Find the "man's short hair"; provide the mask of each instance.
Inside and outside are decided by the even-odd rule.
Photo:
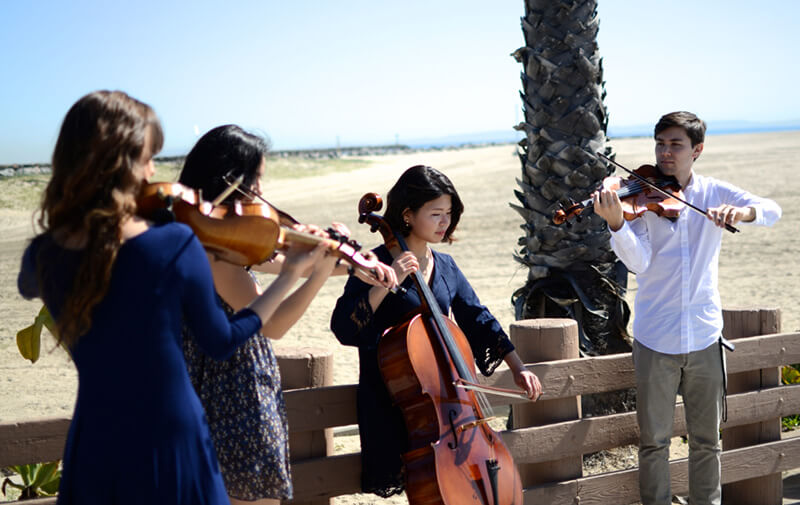
[[[706,127],[706,123],[694,114],[686,111],[677,111],[663,115],[659,120],[654,129],[654,136],[656,136],[665,130],[671,127],[676,126],[683,128],[690,139],[692,147],[704,142]]]

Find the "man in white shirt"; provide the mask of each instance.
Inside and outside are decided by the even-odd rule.
[[[693,173],[693,162],[702,154],[706,124],[689,111],[663,115],[655,127],[655,154],[658,167],[665,175],[676,177],[687,201],[700,209],[708,209],[706,216],[685,207],[674,221],[649,212],[631,221],[625,221],[619,195],[608,187],[615,178],[606,178],[603,189],[593,195],[595,212],[608,222],[613,249],[629,270],[636,274],[638,289],[635,300],[633,332],[634,336],[633,356],[637,382],[637,417],[640,429],[639,480],[641,498],[644,505],[668,505],[671,501],[669,470],[669,448],[676,395],[682,393],[689,436],[689,500],[694,505],[718,505],[721,501],[719,428],[722,415],[725,381],[721,304],[718,286],[718,262],[721,240],[726,224],[749,223],[771,226],[781,217],[781,209],[774,201],[755,196],[728,183]]]

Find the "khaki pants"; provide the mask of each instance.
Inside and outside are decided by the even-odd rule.
[[[640,430],[639,465],[639,483],[641,499],[644,505],[670,505],[671,499],[669,468],[669,448],[672,431],[676,396],[679,392],[683,397],[689,442],[689,504],[694,505],[717,505],[721,503],[719,426],[722,413],[723,394],[725,385],[724,355],[718,342],[705,349],[687,354],[665,354],[654,351],[634,340],[633,353],[637,384],[637,417]]]

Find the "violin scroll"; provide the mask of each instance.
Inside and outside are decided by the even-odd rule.
[[[556,210],[552,218],[553,224],[560,225],[565,223],[569,228],[570,222],[573,219],[579,222],[581,221],[581,215],[587,208],[587,201],[577,202],[570,201],[569,205],[561,204],[560,208]]]

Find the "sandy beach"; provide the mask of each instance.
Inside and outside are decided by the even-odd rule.
[[[415,164],[429,164],[450,176],[466,205],[455,244],[438,246],[453,256],[483,301],[507,329],[514,319],[510,296],[525,280],[528,272],[513,260],[523,220],[508,204],[515,201],[513,193],[521,169],[514,144],[496,146],[373,157],[371,166],[350,172],[295,179],[269,180],[269,167],[264,191],[273,203],[304,222],[324,225],[333,220],[344,222],[367,248],[378,244],[380,237],[357,223],[357,201],[366,192],[385,194],[402,171]],[[784,211],[781,221],[772,228],[741,226],[742,233],[725,236],[720,261],[720,285],[723,307],[779,307],[782,311],[782,331],[800,331],[800,313],[795,304],[800,297],[797,249],[793,241],[800,229],[800,183],[793,178],[800,170],[800,132],[767,133],[709,136],[695,171],[729,181],[756,194],[776,200]],[[42,357],[35,365],[23,359],[16,349],[15,333],[30,323],[42,304],[38,301],[25,301],[17,294],[16,279],[21,253],[33,232],[31,211],[2,207],[0,211],[0,298],[3,316],[0,322],[0,422],[71,414],[78,380],[74,368],[62,351],[49,352],[54,347],[50,336],[43,338]],[[330,279],[299,323],[275,346],[277,350],[309,346],[334,352],[334,382],[341,385],[357,381],[357,352],[339,345],[327,327],[331,310],[342,290],[344,277]],[[631,168],[653,161],[651,138],[612,139],[618,161]],[[336,504],[375,503],[377,497],[337,497]],[[348,447],[347,437],[337,437],[337,446]],[[631,306],[635,292],[629,292]],[[635,289],[633,277],[628,285]]]

